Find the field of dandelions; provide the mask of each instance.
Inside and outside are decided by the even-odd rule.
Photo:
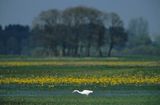
[[[17,105],[18,103],[26,105],[41,105],[45,104],[50,105],[82,105],[104,105],[108,103],[110,105],[115,105],[119,103],[118,105],[158,105],[160,96],[158,93],[160,89],[160,61],[159,57],[148,58],[146,57],[138,57],[134,58],[126,57],[99,58],[15,58],[6,58],[0,57],[0,93],[1,103],[4,103],[4,105]],[[91,95],[91,97],[86,97],[90,100],[88,102],[84,96],[80,96],[74,95],[69,93],[65,94],[62,93],[57,96],[51,95],[46,97],[42,95],[34,96],[29,96],[25,94],[20,95],[15,91],[26,90],[30,90],[34,91],[36,90],[44,91],[59,90],[57,91],[69,90],[70,91],[76,88],[81,90],[84,89],[91,89],[95,91],[102,91],[102,93],[106,91],[122,89],[124,93],[129,90],[144,91],[148,91],[144,94],[140,94],[143,96],[133,96],[127,95],[125,98],[123,94],[121,98],[118,94],[113,97],[111,92],[111,96],[107,96],[111,100],[106,100],[105,96],[97,95]],[[155,95],[147,95],[151,90]],[[100,101],[94,101],[96,97]],[[74,96],[75,100],[71,100]],[[140,97],[139,101],[136,97]],[[16,94],[10,94],[14,92]],[[126,99],[129,101],[124,101]],[[39,99],[43,98],[44,100]],[[12,97],[15,95],[16,97]],[[147,100],[150,99],[150,101]],[[136,100],[138,101],[132,101]]]

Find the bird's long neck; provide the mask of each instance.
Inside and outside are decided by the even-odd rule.
[[[77,92],[77,93],[81,93],[78,89]]]
[[[80,93],[82,93],[78,90],[75,92]]]

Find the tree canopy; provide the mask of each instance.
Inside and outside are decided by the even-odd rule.
[[[4,27],[0,26],[0,54],[19,55],[23,54],[27,54],[39,56],[101,56],[99,57],[106,56],[112,56],[112,54],[143,54],[147,53],[148,54],[154,54],[155,50],[159,55],[159,36],[152,41],[150,37],[148,21],[141,17],[132,19],[130,20],[127,29],[125,29],[123,21],[120,16],[116,13],[112,12],[105,12],[94,8],[82,6],[78,6],[74,7],[67,8],[63,10],[53,9],[43,11],[33,20],[32,27],[16,24],[11,25],[11,24]]]
[[[81,6],[77,6],[79,7],[74,7],[68,8],[63,11],[61,11],[54,9],[42,12],[40,14],[33,22],[33,27],[32,31],[33,33],[33,37],[35,37],[35,46],[37,41],[38,42],[37,44],[41,47],[48,50],[50,53],[56,56],[89,56],[94,55],[102,56],[107,52],[107,48],[104,47],[107,46],[108,42],[106,41],[111,41],[113,42],[109,44],[113,44],[115,46],[122,43],[124,43],[128,40],[121,40],[124,39],[128,39],[125,37],[127,37],[123,27],[123,23],[118,14],[114,13],[105,13],[101,11],[94,8],[85,7]],[[114,34],[116,34],[117,35],[113,35],[113,32],[111,33],[111,27],[118,30],[112,30],[112,31],[116,31]],[[109,48],[110,50],[108,55],[110,56],[112,48]],[[117,40],[112,41],[113,37],[116,39],[117,36]]]

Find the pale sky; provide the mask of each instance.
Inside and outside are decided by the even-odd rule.
[[[160,34],[160,0],[0,0],[0,25],[4,26],[10,24],[14,24],[31,25],[34,18],[42,11],[44,11],[50,9],[58,9],[63,10],[68,7],[72,7],[80,5],[92,7],[96,8],[103,11],[110,12],[114,12],[118,13],[124,22],[126,27],[127,25],[129,20],[133,18],[140,17],[142,17],[148,20],[151,34]]]

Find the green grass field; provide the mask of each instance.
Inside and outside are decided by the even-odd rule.
[[[160,103],[160,57],[134,56],[122,57],[100,58],[38,58],[18,56],[0,56],[0,81],[4,82],[0,84],[0,103],[3,105],[159,105]],[[27,78],[34,78],[38,77],[42,78],[45,77],[68,78],[72,77],[73,78],[95,78],[95,79],[103,77],[105,78],[120,77],[133,77],[132,76],[139,77],[137,76],[144,77],[139,79],[153,78],[153,82],[149,83],[142,83],[138,81],[134,83],[130,84],[126,83],[127,84],[110,85],[112,84],[101,84],[91,83],[85,84],[87,83],[74,84],[59,82],[61,83],[46,83],[42,84],[38,82],[36,83],[28,83],[30,84],[9,81],[3,81],[4,79],[8,78],[12,78],[16,80],[18,78],[22,79]],[[90,89],[95,92],[89,96],[85,96],[76,94],[72,94],[73,89],[77,89],[81,90],[86,89]]]
[[[2,101],[1,104],[6,105],[159,105],[159,102],[160,96],[126,96],[128,97],[124,96],[120,97],[116,96],[112,97],[94,97],[74,96],[59,96],[45,97],[39,96],[41,97],[35,97],[32,96],[28,97],[3,97],[1,101]]]

